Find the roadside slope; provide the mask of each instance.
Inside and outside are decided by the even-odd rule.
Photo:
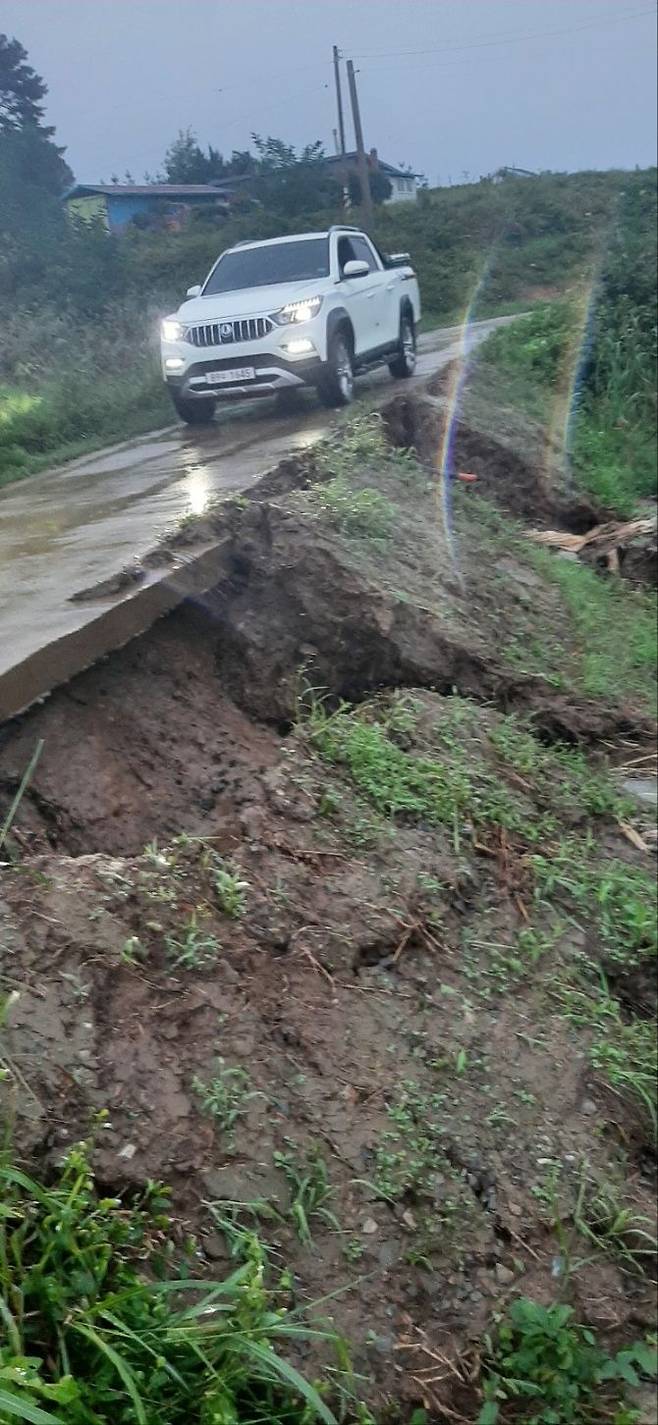
[[[534,466],[493,439],[478,447],[488,499],[465,488],[447,531],[434,475],[411,455],[387,446],[379,418],[365,415],[250,502],[235,500],[206,516],[205,529],[224,539],[225,565],[218,583],[2,732],[0,786],[8,803],[38,738],[45,748],[11,829],[14,863],[4,878],[4,939],[11,981],[21,988],[6,1030],[8,1060],[31,1090],[19,1105],[15,1138],[22,1154],[51,1163],[103,1107],[110,1115],[94,1151],[99,1180],[114,1192],[156,1177],[171,1182],[176,1216],[197,1233],[200,1268],[217,1274],[254,1229],[289,1268],[293,1304],[321,1302],[350,1341],[363,1395],[381,1419],[411,1420],[414,1408],[475,1419],[482,1401],[481,1342],[493,1316],[519,1294],[545,1304],[565,1295],[611,1350],[644,1334],[654,1321],[648,1244],[655,1119],[652,1091],[652,853],[645,809],[625,794],[626,764],[645,757],[653,721],[647,596],[602,582],[590,571],[540,557],[494,499],[533,488]],[[301,1354],[309,1371],[323,1369],[311,1341]]]

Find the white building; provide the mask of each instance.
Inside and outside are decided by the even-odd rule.
[[[371,149],[366,158],[370,172],[378,172],[390,182],[392,191],[389,197],[383,201],[389,204],[404,202],[412,202],[417,200],[419,175],[390,164],[380,159],[376,149]],[[324,158],[323,162],[332,172],[336,178],[340,179],[345,175],[358,175],[358,156],[354,150],[341,155],[330,155]]]

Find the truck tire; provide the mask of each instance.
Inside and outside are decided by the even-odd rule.
[[[326,363],[322,377],[318,385],[319,397],[325,405],[331,407],[347,406],[352,402],[354,391],[353,359],[349,341],[344,331],[339,330],[330,338]]]
[[[206,399],[200,400],[187,399],[176,391],[170,391],[173,404],[178,414],[185,423],[196,426],[211,424],[215,411],[215,402]]]
[[[389,364],[389,370],[394,379],[407,379],[414,374],[416,363],[416,337],[414,320],[408,311],[402,311],[400,318],[400,328],[397,353],[395,357]]]

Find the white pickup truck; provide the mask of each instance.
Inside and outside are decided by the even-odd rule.
[[[161,323],[161,369],[178,414],[191,425],[211,421],[219,397],[276,396],[304,386],[315,386],[326,405],[347,405],[353,398],[355,373],[385,363],[395,379],[412,376],[416,359],[416,329],[420,314],[419,285],[408,255],[383,256],[365,233],[349,226],[335,226],[325,231],[239,244],[221,254],[203,285],[190,288],[180,309]]]

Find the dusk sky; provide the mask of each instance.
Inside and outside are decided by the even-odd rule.
[[[179,129],[192,128],[203,145],[210,142],[224,154],[248,146],[252,130],[300,145],[319,138],[331,152],[336,121],[331,49],[334,42],[357,63],[365,141],[389,161],[410,163],[433,183],[481,176],[504,164],[561,170],[642,166],[656,162],[656,115],[655,6],[625,0],[347,0],[132,0],[0,0],[0,29],[22,41],[34,66],[48,83],[47,115],[78,179],[95,182],[129,170],[136,180],[156,175],[165,150]]]

